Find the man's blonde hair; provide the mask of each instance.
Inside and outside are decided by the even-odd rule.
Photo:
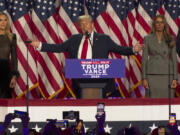
[[[80,21],[84,19],[90,19],[91,22],[93,22],[92,17],[89,15],[81,15],[80,17],[79,15],[77,22],[78,20],[78,25],[80,25]]]

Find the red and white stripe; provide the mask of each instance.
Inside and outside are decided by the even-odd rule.
[[[132,41],[134,30],[135,20],[136,14],[135,10],[133,10],[130,12],[128,14],[127,18],[123,21],[121,21],[119,17],[116,14],[114,10],[110,4],[108,2],[107,10],[109,17],[109,21],[110,35],[113,40],[117,43],[124,46],[130,46],[132,45]],[[122,79],[118,79],[119,84],[122,92],[124,97],[128,97],[130,96],[129,93],[131,88],[138,83],[141,79],[141,75],[140,73],[141,71],[134,59],[130,56],[128,57],[116,55],[113,55],[115,59],[116,58],[125,58],[126,60],[126,78]],[[140,97],[142,96],[140,92],[139,94],[137,91],[137,96]]]
[[[37,64],[39,81],[39,85],[42,91],[46,98],[51,98],[56,95],[56,92],[60,91],[64,86],[63,80],[61,76],[61,71],[60,58],[59,54],[51,53],[45,53],[37,52],[38,55],[37,60],[38,60]],[[49,17],[47,21],[42,22],[36,14],[34,10],[32,12],[33,29],[33,33],[36,37],[39,40],[43,42],[52,43],[56,44],[59,42],[59,38],[57,28],[57,24],[55,18],[55,13],[53,16]]]
[[[14,22],[13,23],[9,15],[11,26],[11,28],[12,32],[16,34],[17,38],[17,49],[18,65],[18,69],[20,73],[20,76],[16,85],[14,93],[16,97],[21,97],[25,95],[26,88],[27,82],[27,47],[25,43],[22,41],[25,41],[29,39],[32,39],[32,33],[30,25],[31,19],[30,14],[28,13]],[[28,62],[29,70],[29,74],[28,78],[29,84],[29,88],[32,89],[37,85],[37,74],[36,59],[34,49],[31,47],[29,47],[28,54],[28,58],[29,58]],[[36,92],[32,91],[32,93],[30,93],[30,98],[37,98],[37,96]]]

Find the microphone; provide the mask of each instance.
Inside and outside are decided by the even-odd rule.
[[[90,38],[91,34],[87,31],[85,31],[85,35],[87,36],[91,46],[91,50],[92,48],[92,44]]]
[[[26,40],[25,43],[30,44],[28,43],[32,43],[32,41],[28,40]]]
[[[90,38],[90,34],[91,35],[87,30],[85,33],[85,35],[89,38]]]
[[[14,33],[12,37],[14,41],[15,39],[16,41],[16,35]]]
[[[171,41],[171,39],[167,39],[166,42],[168,45]]]
[[[169,37],[165,39],[166,43],[169,45],[171,43],[172,39],[172,37]]]

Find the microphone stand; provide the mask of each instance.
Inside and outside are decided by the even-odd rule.
[[[28,115],[29,113],[29,80],[28,82],[29,70],[28,60],[28,56],[29,44],[31,42],[25,42],[27,46],[27,59],[26,66],[27,78],[26,91],[26,108]]]
[[[93,56],[92,44],[91,40],[90,39],[91,34],[87,32],[85,32],[86,36],[87,36],[91,46],[92,54]]]
[[[92,44],[90,38],[88,36],[89,43],[90,41],[91,48],[92,50]],[[92,51],[92,53],[93,53],[93,52]]]
[[[169,102],[169,118],[171,114],[171,86],[170,73],[170,64],[171,52],[171,48],[169,46],[170,41],[167,41],[168,47],[168,56],[169,54],[168,58],[169,56],[168,63],[168,88]]]

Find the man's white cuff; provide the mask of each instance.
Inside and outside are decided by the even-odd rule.
[[[36,48],[39,52],[42,48],[42,43],[41,41],[39,47]]]

